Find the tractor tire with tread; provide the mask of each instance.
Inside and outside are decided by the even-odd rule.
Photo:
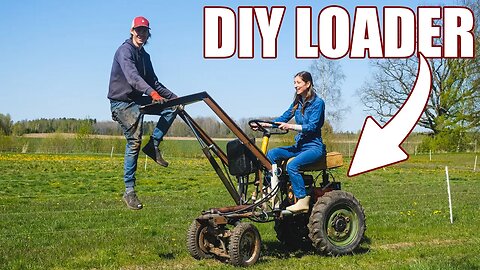
[[[228,247],[230,259],[230,263],[235,266],[240,266],[244,267],[253,265],[258,259],[260,257],[261,243],[260,235],[258,230],[253,224],[249,223],[244,223],[242,222],[233,228],[230,238]]]
[[[308,225],[309,231],[309,236],[312,241],[313,246],[318,252],[333,256],[340,255],[351,254],[359,246],[363,239],[366,228],[364,210],[356,198],[350,193],[339,190],[328,192],[317,200],[313,207]]]
[[[190,226],[188,230],[187,237],[187,247],[189,252],[192,257],[198,260],[204,259],[213,258],[213,254],[208,253],[208,251],[204,249],[205,242],[208,238],[207,226],[202,224],[195,220],[194,220]]]

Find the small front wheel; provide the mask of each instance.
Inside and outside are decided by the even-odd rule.
[[[213,258],[213,254],[209,253],[208,249],[209,249],[211,242],[215,241],[214,237],[208,233],[208,227],[205,225],[200,223],[195,219],[190,226],[188,230],[187,237],[187,246],[188,250],[192,257],[198,260],[209,258]]]
[[[261,246],[261,242],[260,235],[257,228],[253,225],[249,223],[240,223],[232,230],[232,234],[230,238],[229,245],[229,249],[230,263],[235,266],[250,266],[254,264],[258,259],[260,255]]]

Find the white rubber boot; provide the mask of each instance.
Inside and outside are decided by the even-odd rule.
[[[298,200],[295,204],[288,207],[285,209],[293,213],[307,213],[309,209],[309,206],[310,196],[307,196],[303,198]]]

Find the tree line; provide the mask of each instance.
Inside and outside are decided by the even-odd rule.
[[[44,118],[31,120],[24,120],[13,123],[10,114],[0,114],[0,135],[8,135],[21,136],[25,134],[36,133],[71,133],[81,135],[124,135],[119,124],[113,121],[98,121],[94,119],[57,118],[49,119]],[[211,117],[195,117],[194,119],[204,131],[212,137],[217,138],[223,138],[236,137],[218,118],[209,116]],[[193,137],[194,135],[188,126],[180,118],[176,118],[168,132],[168,136],[177,137]],[[237,125],[249,135],[253,137],[255,134],[248,126],[249,119],[244,118],[237,121]],[[146,135],[152,134],[156,124],[156,121],[144,121],[143,133]]]
[[[95,126],[97,122],[95,119],[86,119],[64,118],[56,118],[50,119],[44,118],[32,120],[24,120],[16,122],[12,122],[10,114],[0,114],[0,135],[15,135],[19,136],[30,133],[76,133],[95,134]]]

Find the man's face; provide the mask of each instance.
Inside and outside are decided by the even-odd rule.
[[[133,37],[133,43],[139,47],[144,45],[147,40],[149,36],[149,29],[146,27],[138,27],[131,30],[131,33]]]

